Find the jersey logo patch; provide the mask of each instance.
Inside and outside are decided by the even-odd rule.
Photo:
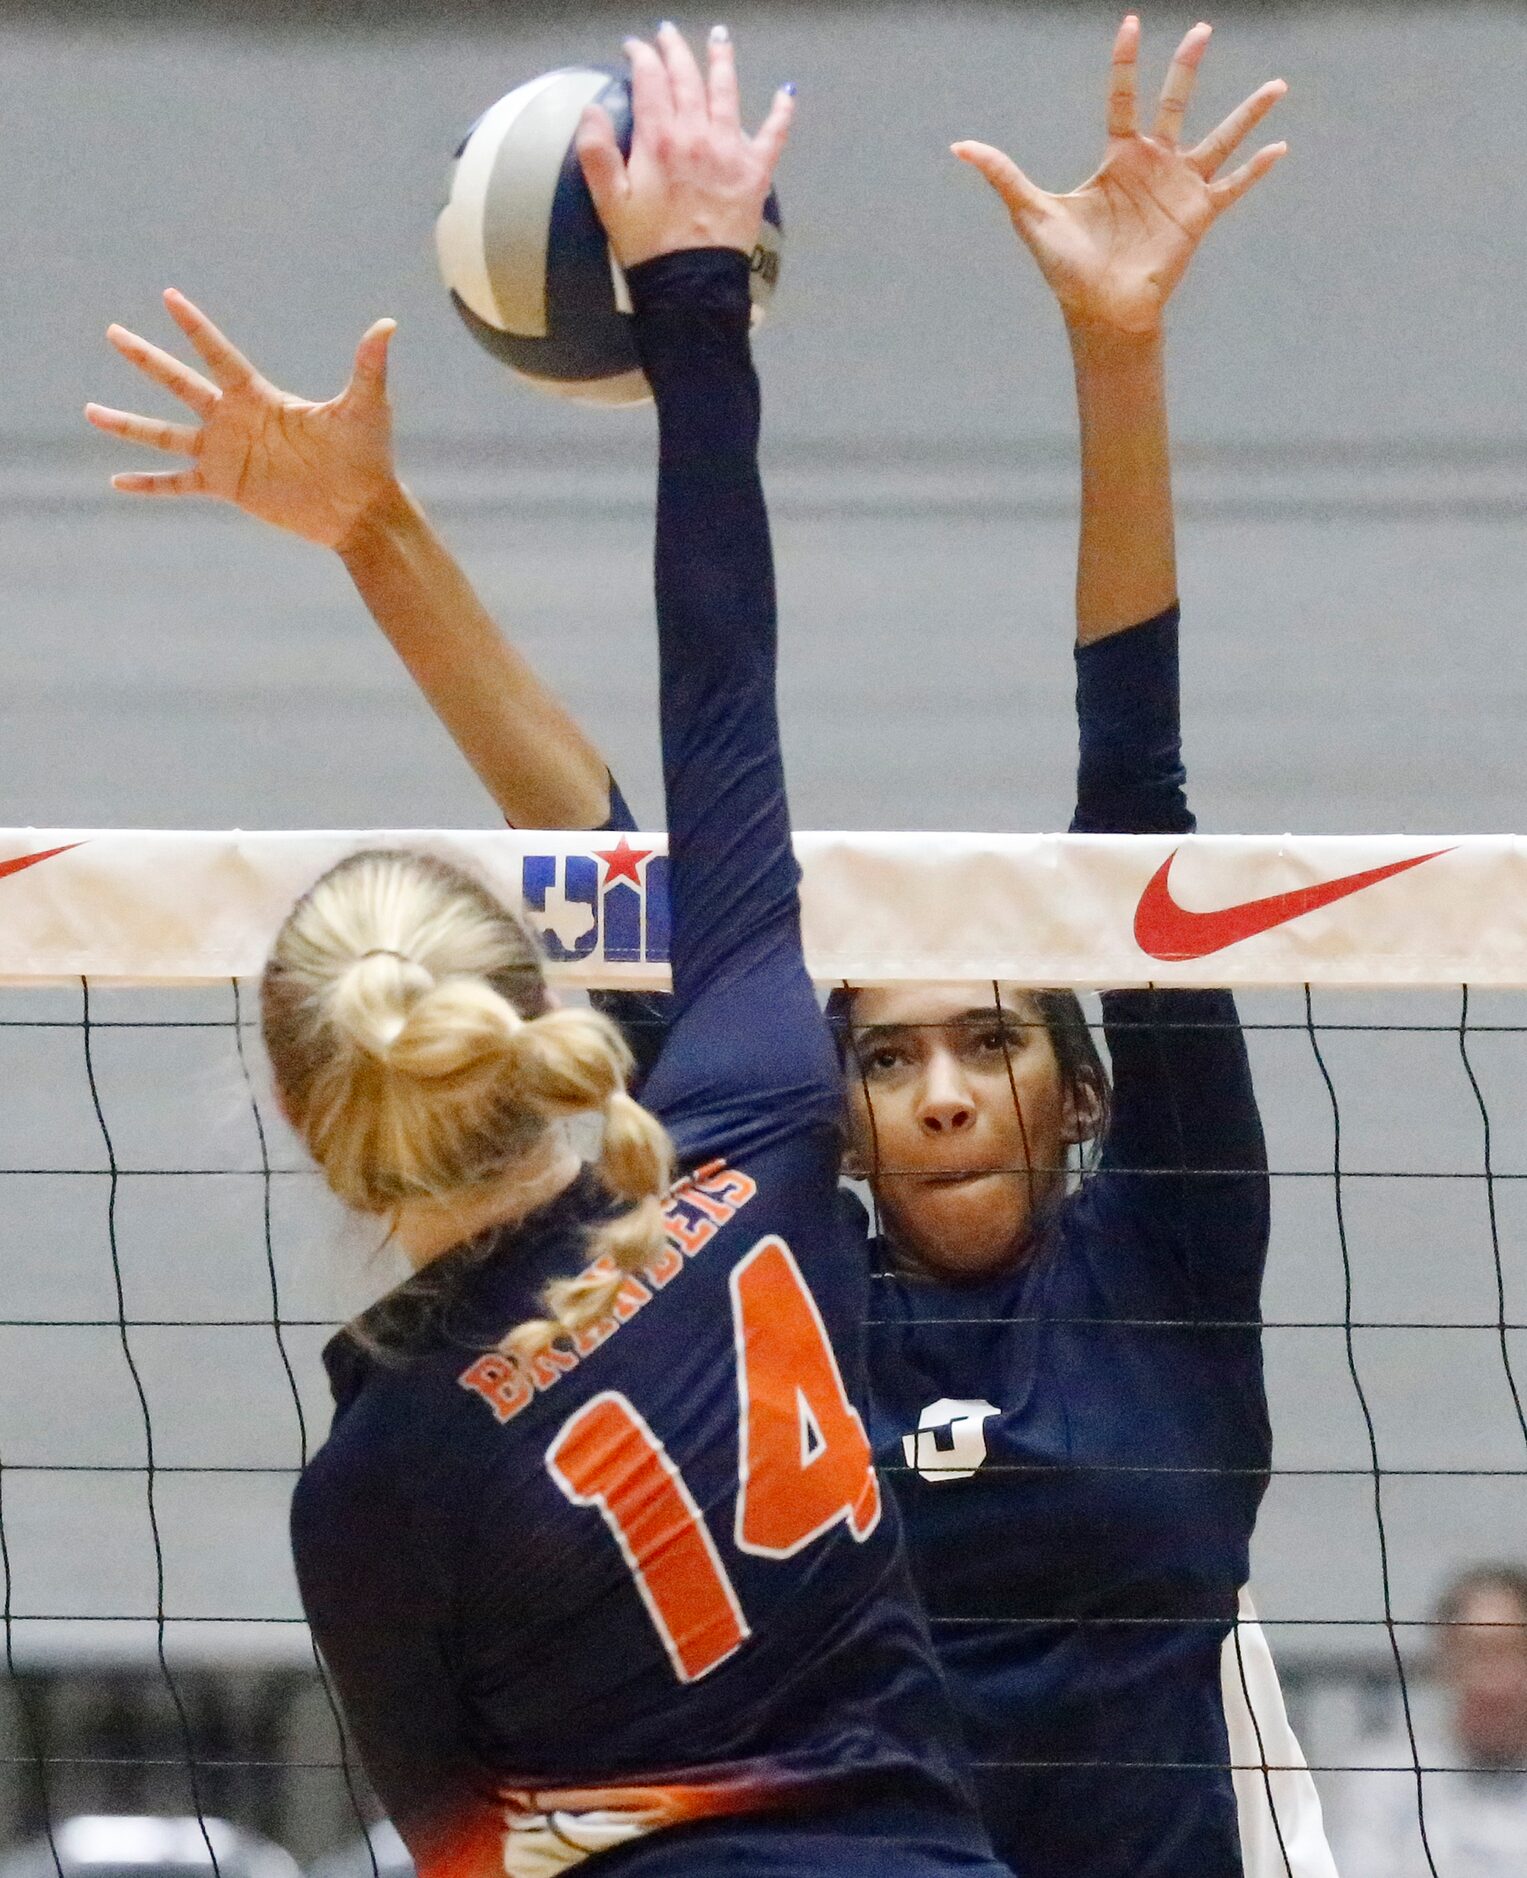
[[[961,1400],[942,1398],[925,1407],[919,1418],[918,1431],[901,1437],[906,1461],[923,1479],[936,1483],[971,1478],[988,1457],[984,1423],[1001,1411],[987,1400]]]

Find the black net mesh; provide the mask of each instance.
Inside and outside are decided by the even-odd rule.
[[[318,1353],[334,1326],[393,1279],[392,1255],[329,1202],[271,1103],[248,985],[125,991],[80,983],[0,991],[0,1085],[8,1092],[0,1148],[0,1534],[6,1679],[0,1777],[14,1836],[44,1835],[78,1812],[147,1811],[230,1818],[308,1860],[359,1837],[373,1812],[298,1609],[285,1538],[289,1489],[330,1413]],[[1527,1452],[1527,1009],[1518,995],[1459,991],[1409,994],[1294,990],[1240,998],[1269,1140],[1273,1223],[1262,1332],[1276,1449],[1252,1561],[1257,1603],[1295,1723],[1333,1817],[1354,1783],[1404,1783],[1424,1868],[1447,1877],[1430,1841],[1426,1803],[1462,1776],[1458,1753],[1439,1754],[1435,1595],[1449,1574],[1482,1558],[1521,1558]],[[1189,1368],[1205,1338],[1248,1333],[1247,1320],[1100,1318],[1086,1328],[1099,1363],[1121,1334],[1172,1338]],[[1017,1608],[1001,1615],[1017,1629],[1089,1619]],[[1280,1765],[1259,1737],[1242,1768],[1267,1781]],[[1167,1476],[1184,1463],[1165,1451],[1148,1468]],[[950,1634],[962,1619],[935,1610],[935,1627]],[[1098,1779],[1144,1777],[1113,1762]],[[1103,1611],[1100,1623],[1160,1622]],[[1194,1178],[1190,1151],[1172,1176]]]
[[[386,1274],[324,1203],[320,1183],[273,1112],[246,986],[124,991],[83,983],[0,993],[0,1075],[13,1092],[0,1151],[0,1256],[4,1261],[5,1424],[0,1439],[0,1528],[14,1833],[53,1836],[56,1821],[86,1813],[157,1813],[195,1818],[209,1863],[229,1861],[207,1819],[229,1818],[308,1858],[338,1838],[359,1836],[372,1811],[300,1611],[285,1546],[286,1500],[329,1411],[318,1352],[344,1313]],[[363,1269],[348,1272],[334,1252],[343,1239]]]

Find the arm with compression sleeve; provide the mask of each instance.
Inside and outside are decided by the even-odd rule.
[[[1225,991],[1147,990],[1104,993],[1105,1032],[1113,1067],[1114,1103],[1100,1167],[1133,1211],[1144,1213],[1186,1268],[1203,1303],[1254,1311],[1266,1252],[1269,1210],[1265,1144],[1234,999]],[[1074,832],[1192,833],[1196,825],[1187,805],[1179,723],[1178,610],[1175,605],[1149,622],[1076,648],[1080,756]]]
[[[730,249],[695,249],[662,256],[629,270],[637,343],[657,403],[660,443],[655,574],[660,663],[663,760],[669,834],[673,992],[671,1029],[643,1095],[680,1136],[764,1109],[804,1125],[835,1118],[840,1097],[836,1060],[801,954],[797,868],[791,844],[775,699],[776,621],[772,553],[757,457],[761,401],[749,350],[748,257]]]

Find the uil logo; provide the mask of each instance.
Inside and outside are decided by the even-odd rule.
[[[902,1436],[906,1460],[925,1480],[936,1483],[970,1478],[988,1458],[984,1422],[1000,1412],[996,1406],[984,1400],[956,1400],[943,1397],[927,1406],[921,1413],[917,1432]]]
[[[668,866],[666,855],[632,848],[623,834],[612,849],[572,855],[526,855],[523,862],[522,887],[525,906],[533,917],[548,959],[558,962],[581,960],[595,954],[610,962],[668,962],[669,954]]]

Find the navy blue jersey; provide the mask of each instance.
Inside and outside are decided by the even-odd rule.
[[[887,1273],[877,1283],[871,1339],[875,1446],[904,1510],[913,1564],[977,1765],[983,1811],[999,1851],[1031,1878],[1228,1878],[1243,1871],[1222,1686],[1222,1645],[1234,1621],[1271,1451],[1260,1355],[1259,1294],[1269,1228],[1265,1149],[1234,1000],[1224,991],[1106,993],[1102,1006],[1115,1090],[1099,1165],[1053,1216],[1024,1265],[989,1281],[952,1287]],[[1178,745],[1175,612],[1078,652],[1081,755],[1076,832],[1189,832]]]
[[[893,1872],[986,1866],[953,1746],[955,1731],[861,1421],[838,1364],[855,1377],[866,1309],[866,1271],[834,1208],[840,1072],[805,972],[774,706],[774,601],[767,525],[756,467],[758,395],[749,357],[747,259],[711,249],[663,258],[631,272],[642,358],[657,397],[661,441],[656,568],[664,769],[670,829],[674,991],[669,1030],[644,1092],[691,1170],[667,1203],[667,1250],[625,1286],[607,1320],[522,1365],[500,1346],[550,1276],[577,1270],[601,1193],[587,1174],[528,1221],[439,1261],[385,1305],[393,1347],[380,1359],[343,1334],[328,1351],[337,1416],[293,1499],[293,1544],[304,1603],[372,1780],[422,1871],[473,1878],[546,1871],[594,1850],[639,1867],[705,1857],[706,1830],[737,1834],[737,1817],[787,1811],[789,1832],[897,1820],[911,1848]]]
[[[914,1569],[975,1758],[984,1815],[999,1851],[1032,1878],[1075,1874],[1240,1874],[1239,1835],[1222,1690],[1221,1651],[1249,1573],[1248,1547],[1270,1457],[1256,1316],[1266,1212],[1256,1117],[1226,998],[1211,994],[1112,994],[1104,1003],[1118,1102],[1100,1168],[1065,1204],[1022,1269],[961,1288],[887,1275],[877,1288],[871,1345],[874,1444],[903,1508]]]

